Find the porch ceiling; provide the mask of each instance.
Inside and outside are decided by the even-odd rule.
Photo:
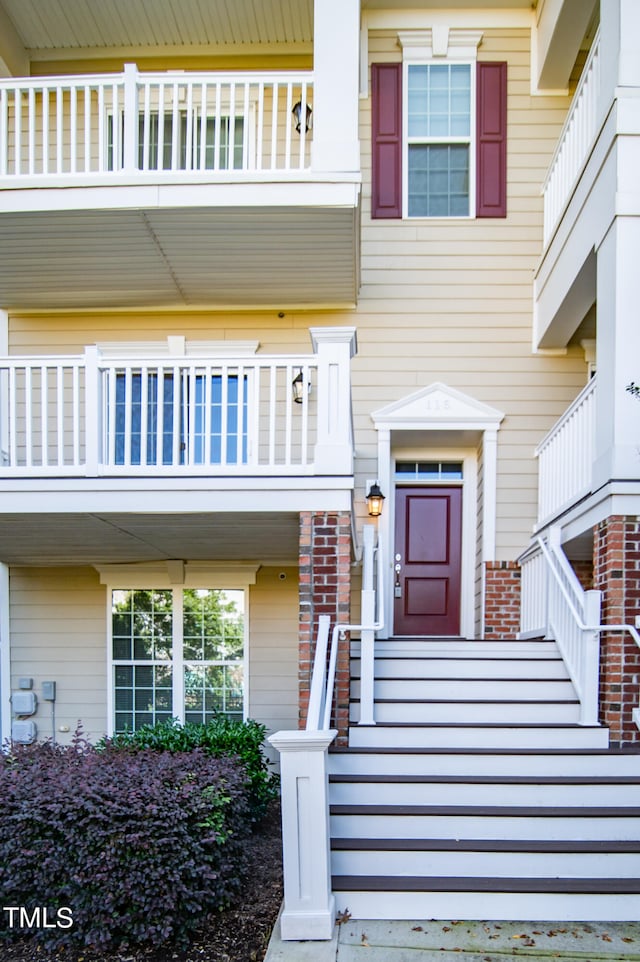
[[[57,565],[144,562],[177,559],[197,561],[251,561],[297,563],[299,514],[286,512],[265,514],[247,512],[243,513],[147,514],[43,514],[34,515],[0,514],[0,559],[3,563],[17,565]]]
[[[275,206],[210,207],[188,206],[175,208],[33,211],[13,211],[0,214],[0,306],[9,310],[40,309],[194,306],[282,308],[286,306],[353,305],[357,294],[357,210],[352,206],[337,207]]]
[[[312,42],[313,0],[152,0],[100,0],[5,0],[0,0],[0,9],[9,19],[25,50],[32,55],[46,53],[53,55],[80,49],[91,50],[133,47],[150,49],[178,45],[189,47]]]

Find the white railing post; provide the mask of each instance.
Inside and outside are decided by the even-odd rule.
[[[85,471],[86,477],[98,477],[99,470],[100,444],[104,427],[104,421],[101,411],[101,391],[99,361],[100,352],[97,346],[93,345],[85,348],[84,360],[85,368]]]
[[[361,596],[361,620],[363,627],[361,631],[360,674],[360,725],[374,725],[374,678],[375,656],[374,652],[375,634],[374,626],[376,619],[376,595],[374,575],[374,550],[375,526],[367,523],[363,529],[363,578]]]
[[[315,449],[315,471],[320,474],[351,474],[353,469],[353,446],[351,430],[351,402],[350,361],[356,351],[356,331],[354,327],[334,328],[310,328],[313,347],[318,360],[317,379],[317,439]]]
[[[283,839],[284,905],[280,920],[282,940],[330,940],[334,932],[335,902],[331,889],[330,841],[327,760],[328,748],[338,733],[332,729],[327,731],[279,731],[267,739],[280,754]]]
[[[583,672],[580,720],[580,725],[598,725],[599,689],[600,637],[597,628],[600,624],[601,610],[601,590],[587,590],[584,597],[584,620],[587,627],[583,631],[582,645],[583,653]]]
[[[138,73],[137,64],[127,62],[124,66],[124,111],[123,152],[123,170],[129,173],[138,170]],[[114,116],[114,128],[119,119]]]
[[[320,615],[318,621],[318,631],[315,649],[306,726],[307,730],[319,730],[321,726],[321,720],[324,714],[325,701],[328,696],[326,689],[326,667],[330,622],[330,617],[326,615]]]

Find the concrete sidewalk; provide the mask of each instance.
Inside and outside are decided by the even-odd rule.
[[[336,925],[335,937],[329,942],[281,942],[277,921],[264,962],[504,962],[518,958],[531,962],[640,962],[640,923],[632,922],[605,923],[581,922],[408,921],[349,921]]]

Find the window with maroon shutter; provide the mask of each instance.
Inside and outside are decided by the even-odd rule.
[[[402,63],[397,63],[372,64],[372,196],[371,209],[373,218],[402,218]]]
[[[507,63],[479,61],[477,65],[477,86],[476,103],[477,107],[476,136],[477,140],[476,155],[476,217],[506,217],[506,181]]]
[[[472,66],[453,61],[427,61],[406,66],[408,84],[403,94],[402,64],[372,64],[372,218],[399,218],[403,216],[402,188],[403,180],[403,161],[406,165],[408,217],[476,216],[481,217],[506,217],[506,182],[507,66],[505,62],[482,61],[476,63],[475,136],[469,128],[465,133],[465,113],[472,109],[465,79]],[[408,97],[408,130],[402,131],[402,96]],[[476,182],[475,212],[469,208],[472,179]],[[475,142],[475,171],[469,167],[472,155],[470,149],[474,138]],[[446,102],[446,109],[439,107],[439,101]]]

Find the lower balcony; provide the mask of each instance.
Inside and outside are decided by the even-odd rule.
[[[186,559],[243,563],[247,558],[276,563],[296,560],[300,511],[349,511],[353,486],[353,451],[349,362],[356,345],[353,328],[313,328],[313,355],[280,356],[103,356],[94,345],[77,357],[0,358],[0,561],[22,565],[146,562]]]
[[[192,357],[145,358],[102,357],[97,348],[87,348],[82,357],[0,358],[1,438],[0,477],[233,476],[301,476],[350,474],[352,454],[348,364],[317,355],[290,357],[259,356],[236,358]]]

